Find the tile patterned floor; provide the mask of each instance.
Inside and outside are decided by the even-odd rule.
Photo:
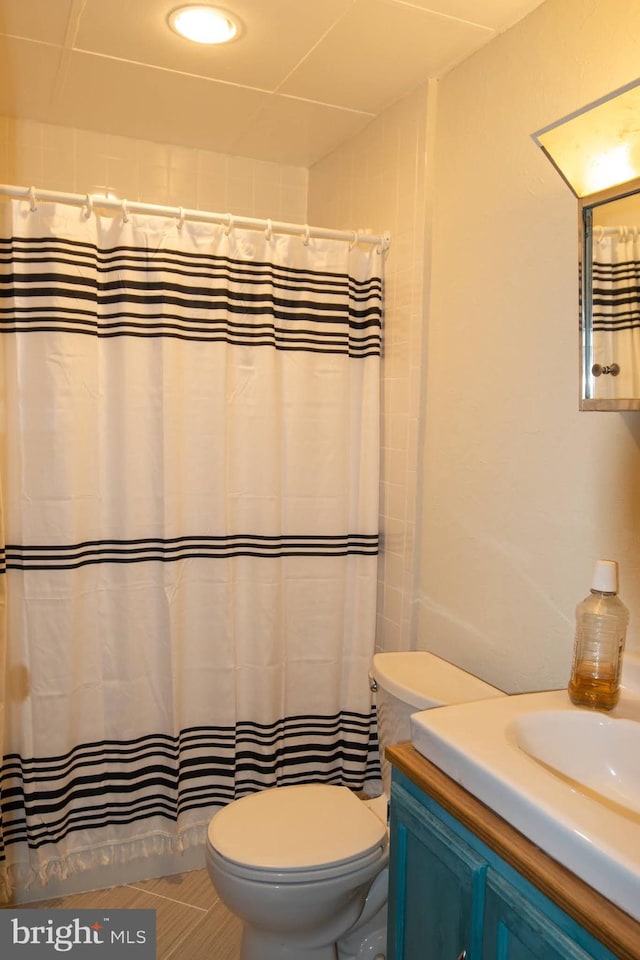
[[[157,960],[239,960],[240,944],[240,922],[221,902],[212,886],[206,868],[163,878],[151,879],[108,889],[26,904],[20,907],[75,909],[90,908],[132,908],[156,910]]]

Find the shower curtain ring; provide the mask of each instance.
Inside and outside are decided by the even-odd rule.
[[[349,250],[353,250],[353,249],[357,244],[359,239],[359,235],[358,231],[354,231],[353,234],[352,239],[349,244]]]
[[[273,234],[272,220],[268,219],[266,228],[265,233],[265,237],[267,241],[271,241]]]
[[[122,201],[121,207],[123,220],[124,223],[128,223],[129,219],[128,208],[126,199]]]
[[[184,225],[185,218],[184,211],[184,207],[179,207],[177,223],[177,228],[180,232]]]
[[[93,199],[91,195],[87,193],[86,197],[86,201],[84,213],[85,219],[89,219],[93,213]]]
[[[310,233],[310,228],[308,224],[306,224],[305,227],[303,237],[303,242],[305,246],[308,246],[310,241],[311,234]]]
[[[35,187],[31,186],[29,189],[29,193],[30,211],[34,213],[37,209]]]
[[[229,236],[230,233],[233,228],[234,224],[234,219],[230,212],[227,216],[227,223],[224,230],[225,236]]]

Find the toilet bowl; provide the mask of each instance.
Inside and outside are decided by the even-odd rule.
[[[241,960],[385,960],[386,945],[387,864],[388,860],[387,791],[372,800],[361,800],[347,788],[323,784],[307,784],[267,789],[232,802],[215,814],[209,825],[205,860],[213,884],[222,902],[243,921]],[[373,669],[381,715],[379,727],[381,755],[388,744],[410,738],[409,716],[414,712],[432,706],[502,695],[500,691],[427,652],[376,654]],[[389,767],[383,760],[383,783],[388,789]]]
[[[217,892],[228,908],[243,920],[242,960],[336,960],[336,941],[360,919],[373,882],[386,865],[388,858],[387,825],[347,788],[318,784],[270,788],[237,800],[220,811],[210,822],[206,854],[207,866]],[[386,901],[383,894],[378,907]]]

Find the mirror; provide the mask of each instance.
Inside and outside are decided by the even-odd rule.
[[[580,222],[580,260],[581,410],[640,410],[640,122],[640,79],[636,79],[531,135],[579,200]]]
[[[580,226],[580,257],[581,293],[580,299],[581,383],[580,410],[640,410],[640,179],[586,197],[579,204]]]

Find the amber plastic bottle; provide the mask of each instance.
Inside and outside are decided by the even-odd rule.
[[[571,676],[568,691],[573,704],[599,709],[610,710],[617,704],[619,697],[622,660],[629,617],[629,612],[618,596],[618,570],[616,561],[600,560],[596,563],[590,594],[576,607],[576,629]]]

